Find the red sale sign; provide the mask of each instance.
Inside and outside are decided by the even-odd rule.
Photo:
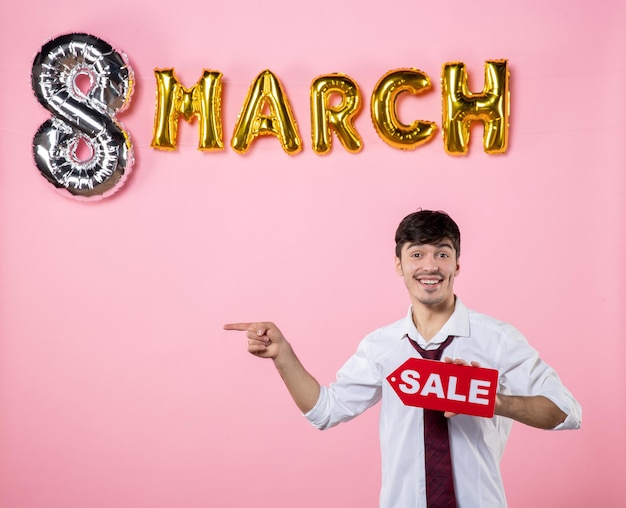
[[[498,379],[498,371],[494,369],[489,369],[415,358],[410,358],[388,376],[387,380],[402,401],[406,405],[470,415],[486,417],[492,417],[494,413],[495,402]]]

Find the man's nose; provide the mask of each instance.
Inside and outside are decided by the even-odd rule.
[[[434,255],[428,255],[424,257],[424,262],[422,266],[423,270],[430,272],[434,272],[438,270],[438,266],[437,259]]]

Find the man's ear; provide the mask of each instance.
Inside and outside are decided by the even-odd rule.
[[[396,256],[395,259],[396,272],[399,276],[403,276],[403,272],[400,258]]]

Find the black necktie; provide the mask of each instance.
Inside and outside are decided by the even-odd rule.
[[[448,420],[441,411],[424,409],[424,435],[425,469],[427,504],[428,508],[456,508],[456,504],[452,471],[448,431]],[[431,350],[422,349],[414,340],[409,339],[411,343],[424,359],[440,360],[444,349],[452,342],[454,336],[449,336],[437,349]]]

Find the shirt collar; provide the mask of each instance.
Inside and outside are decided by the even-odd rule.
[[[458,297],[456,299],[454,312],[440,330],[430,341],[426,342],[425,340],[417,330],[413,321],[412,314],[412,307],[410,307],[406,316],[402,321],[400,329],[400,340],[408,337],[414,340],[422,346],[429,344],[441,344],[448,336],[452,335],[456,337],[470,337],[470,332],[469,311]]]

